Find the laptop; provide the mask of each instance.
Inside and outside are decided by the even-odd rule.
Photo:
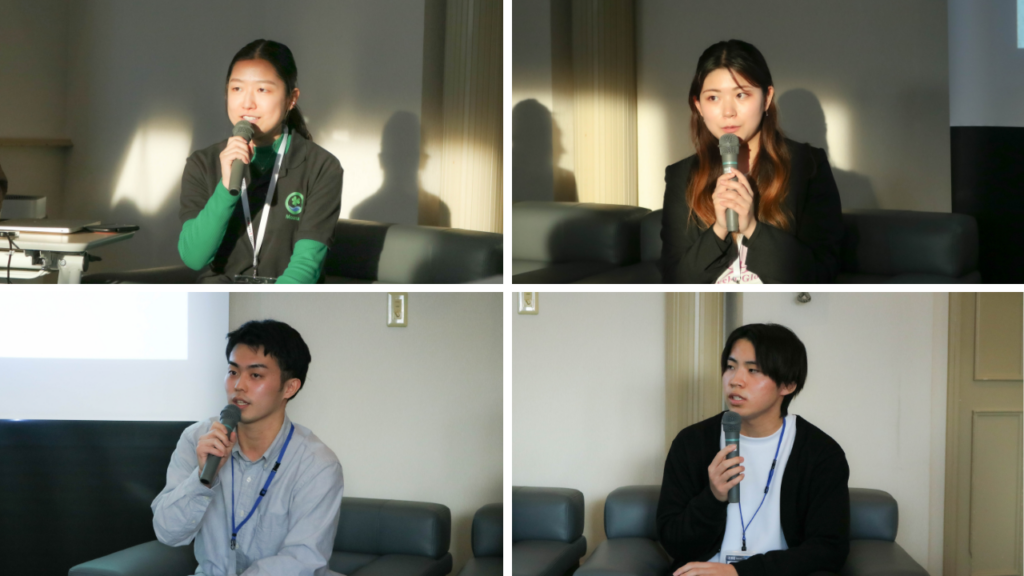
[[[65,234],[69,234],[81,231],[87,226],[97,225],[101,222],[97,220],[55,219],[9,219],[5,220],[0,220],[0,231],[35,232]]]

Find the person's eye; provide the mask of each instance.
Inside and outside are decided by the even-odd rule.
[[[261,374],[257,373],[253,373],[251,377],[255,379],[259,379],[263,376]]]
[[[745,93],[739,93],[737,96],[738,99],[743,99],[748,95]]]

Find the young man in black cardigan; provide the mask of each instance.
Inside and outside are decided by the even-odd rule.
[[[849,469],[843,449],[825,433],[799,416],[789,415],[786,408],[803,387],[807,372],[806,348],[791,330],[779,325],[752,324],[738,328],[729,337],[722,354],[723,389],[732,410],[741,416],[741,458],[725,459],[735,446],[725,445],[722,424],[723,413],[683,429],[674,440],[666,461],[656,520],[661,543],[673,559],[673,576],[804,576],[819,571],[839,572],[849,552]],[[741,487],[739,504],[728,504],[728,490],[737,484]]]

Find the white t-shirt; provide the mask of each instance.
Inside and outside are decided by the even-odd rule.
[[[770,488],[763,504],[761,502],[771,466],[783,427],[770,436],[763,438],[750,438],[740,435],[740,455],[744,458],[745,478],[740,482],[740,503],[727,506],[727,523],[721,550],[708,562],[725,562],[723,552],[739,551],[742,547],[742,535],[740,515],[741,502],[744,522],[748,524],[746,531],[747,554],[763,553],[774,550],[787,550],[788,546],[782,531],[780,515],[780,497],[784,470],[793,446],[796,430],[796,416],[792,414],[785,417],[785,436],[782,440]],[[725,439],[723,431],[720,438],[720,449],[726,448]]]
[[[746,261],[748,249],[743,241],[745,237],[738,235],[738,258],[720,275],[715,284],[763,284],[757,274],[749,270],[746,265]]]

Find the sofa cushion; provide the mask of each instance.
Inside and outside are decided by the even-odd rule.
[[[570,283],[585,280],[594,276],[613,272],[620,269],[614,265],[606,262],[582,261],[553,264],[536,261],[513,261],[514,274],[511,281],[515,284],[546,283]]]
[[[518,542],[513,544],[512,554],[513,576],[563,576],[567,570],[579,564],[579,559],[586,553],[586,540],[582,537],[571,543],[549,540],[535,540]]]
[[[619,538],[607,540],[601,543],[583,566],[576,572],[576,576],[666,576],[672,560],[657,541],[642,537],[637,538]]]
[[[470,559],[459,573],[459,576],[502,576],[503,570],[503,559],[494,557],[486,557],[484,558],[476,558]]]
[[[394,554],[381,557],[353,572],[342,572],[348,576],[446,576],[452,571],[452,558],[449,553],[439,559],[433,559],[420,556],[410,555]]]
[[[604,525],[606,534],[609,539],[622,538],[646,538],[650,540],[658,540],[656,517],[657,506],[660,496],[660,485],[638,485],[621,487],[611,492],[606,500]]]

